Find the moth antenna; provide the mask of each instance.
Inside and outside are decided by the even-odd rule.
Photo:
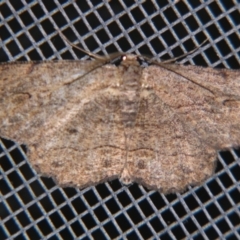
[[[136,55],[137,57],[142,58],[148,62],[148,63],[156,65],[163,67],[166,64],[174,62],[179,59],[185,56],[187,56],[191,54],[197,50],[204,44],[209,40],[207,39],[203,41],[200,45],[189,52],[175,58],[169,59],[170,60],[166,60],[159,62],[157,61],[152,59],[152,57],[144,55]]]
[[[70,42],[67,38],[62,32],[57,29],[56,28],[56,32],[57,30],[63,40],[67,42],[68,44],[74,48],[75,48],[85,53],[91,57],[92,57],[99,60],[106,61],[106,57],[103,57],[97,54],[95,54],[85,50],[82,48]]]
[[[176,61],[181,58],[189,55],[195,52],[196,51],[204,44],[209,40],[207,39],[205,39],[200,45],[189,52],[181,55],[177,57],[167,60],[166,60],[161,63],[171,63]]]

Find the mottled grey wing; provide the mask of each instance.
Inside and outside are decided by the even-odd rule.
[[[240,75],[238,71],[226,70],[220,70],[190,66],[166,65],[167,69],[157,66],[152,66],[144,70],[142,83],[147,87],[148,94],[143,93],[139,108],[138,120],[136,124],[136,139],[138,139],[135,148],[142,150],[133,151],[134,167],[132,171],[136,180],[148,186],[160,189],[164,192],[169,192],[183,189],[190,184],[197,184],[201,182],[212,174],[215,168],[216,150],[240,145],[240,122],[239,95]]]
[[[123,136],[121,125],[116,126],[112,123],[118,118],[114,112],[118,110],[114,101],[109,101],[107,86],[116,84],[118,77],[116,67],[106,66],[96,69],[96,62],[81,61],[64,61],[56,62],[17,64],[8,64],[0,65],[0,102],[1,106],[0,117],[0,135],[5,138],[15,140],[28,146],[30,162],[42,172],[46,174],[54,175],[61,184],[73,184],[81,187],[98,182],[110,177],[118,176],[122,168],[123,154]]]
[[[158,81],[155,76],[156,84],[161,84],[158,94],[166,104],[170,106],[187,125],[189,130],[196,133],[199,138],[206,146],[210,146],[216,150],[224,149],[236,146],[240,146],[240,71],[225,69],[216,69],[191,66],[167,65],[168,70],[164,77],[159,78]],[[160,72],[164,71],[157,68]],[[167,76],[168,81],[165,81]]]
[[[28,143],[32,141],[32,138],[39,129],[40,126],[59,110],[59,108],[65,106],[69,99],[75,99],[77,92],[72,92],[66,85],[72,81],[76,80],[90,70],[93,66],[92,62],[70,61],[62,61],[60,62],[19,63],[1,64],[0,67],[0,102],[1,106],[0,117],[1,124],[0,131],[2,137],[13,139],[21,143]],[[81,79],[82,85],[79,90],[80,92],[86,83]]]

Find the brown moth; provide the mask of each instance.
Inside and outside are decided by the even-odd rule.
[[[60,185],[73,185],[81,188],[118,177],[124,185],[134,182],[142,184],[152,189],[157,189],[164,193],[181,191],[189,185],[198,185],[214,173],[217,150],[226,149],[240,145],[240,71],[224,69],[217,69],[162,63],[145,67],[141,66],[134,55],[125,55],[119,66],[111,64],[102,65],[99,60],[87,61],[61,61],[17,63],[0,64],[0,136],[27,145],[30,163],[42,173],[55,177]]]

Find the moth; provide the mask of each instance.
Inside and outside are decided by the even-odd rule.
[[[152,64],[148,66],[143,66],[136,55],[121,55],[122,59],[119,65],[109,63],[105,64],[100,60],[32,62],[23,62],[5,63],[0,65],[0,136],[26,145],[29,161],[39,172],[56,178],[57,182],[62,185],[73,185],[81,188],[111,179],[118,178],[124,184],[135,182],[142,184],[150,189],[156,189],[164,193],[183,191],[188,185],[198,185],[213,174],[215,167],[217,150],[240,146],[240,71],[236,70],[207,68],[164,63]]]

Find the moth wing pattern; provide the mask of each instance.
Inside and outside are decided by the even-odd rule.
[[[16,63],[0,65],[0,88],[1,92],[0,131],[1,137],[13,140],[26,145],[28,149],[27,153],[31,163],[43,174],[55,176],[60,184],[72,184],[83,187],[111,178],[118,176],[123,166],[122,162],[124,161],[122,142],[122,129],[112,128],[112,119],[115,106],[110,106],[109,95],[106,91],[107,86],[116,84],[117,75],[116,66],[106,66],[99,68],[99,61],[57,61],[55,62],[31,63]],[[108,148],[111,144],[119,147]],[[107,104],[110,109],[106,111]]]

